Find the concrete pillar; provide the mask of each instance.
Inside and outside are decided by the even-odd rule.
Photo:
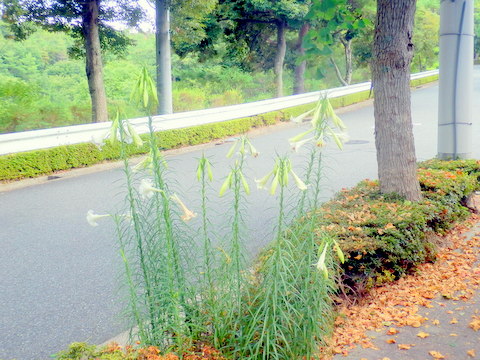
[[[438,138],[438,158],[445,159],[470,158],[472,145],[472,116],[473,82],[474,34],[474,0],[442,0],[440,11],[440,60],[439,93]]]

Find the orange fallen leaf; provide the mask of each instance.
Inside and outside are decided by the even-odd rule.
[[[472,316],[472,320],[469,324],[469,328],[470,327],[475,331],[476,331],[480,330],[480,316]]]
[[[412,344],[398,344],[398,348],[401,350],[407,350],[412,349],[410,348],[416,345]]]
[[[440,323],[440,321],[436,319],[432,321],[432,324],[435,325],[439,325]]]
[[[387,335],[394,335],[398,333],[399,331],[395,328],[389,328],[388,332],[387,330]]]
[[[429,353],[433,358],[438,359],[444,359],[445,357],[440,353],[436,351],[429,351]]]
[[[475,358],[476,354],[475,349],[472,349],[467,351],[467,355],[473,358],[474,356]]]
[[[430,334],[422,331],[418,333],[417,336],[421,338],[425,338],[429,336],[430,336]]]
[[[396,343],[396,340],[392,338],[390,338],[386,340],[386,343],[392,344]]]
[[[458,323],[458,320],[455,318],[453,318],[450,322],[450,324],[454,324]]]

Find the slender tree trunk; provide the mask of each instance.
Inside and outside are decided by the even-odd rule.
[[[283,19],[277,22],[277,46],[275,59],[274,66],[275,79],[276,91],[276,96],[279,97],[283,96],[283,72],[284,62],[286,51],[286,23]]]
[[[343,39],[341,40],[343,47],[344,45],[345,61],[345,75],[344,79],[348,86],[351,82],[353,70],[352,59],[352,40]]]
[[[345,80],[343,77],[341,72],[333,57],[330,57],[330,61],[334,68],[337,78],[343,86],[345,86],[349,85]]]
[[[419,183],[417,179],[415,150],[411,117],[410,90],[410,66],[413,55],[412,37],[416,0],[377,0],[377,16],[374,40],[372,68],[372,76],[374,91],[375,136],[380,190],[384,193],[397,193],[405,197],[409,200],[415,201],[421,198]]]
[[[92,122],[103,122],[108,121],[107,101],[103,78],[103,68],[99,32],[99,24],[98,26],[100,0],[89,0],[82,2],[82,29],[85,43],[86,55],[86,72],[91,100],[92,106]]]
[[[155,0],[156,10],[156,64],[157,86],[157,94],[159,102],[157,110],[159,114],[169,114],[173,112],[172,89],[171,58],[170,29],[170,14],[168,0]]]
[[[293,94],[300,94],[305,92],[305,73],[307,64],[306,60],[302,60],[301,62],[297,64],[295,68],[294,81],[294,85]],[[296,47],[297,56],[302,58],[305,54],[305,50],[303,46],[303,40],[310,27],[308,23],[304,23],[301,27],[299,31]]]

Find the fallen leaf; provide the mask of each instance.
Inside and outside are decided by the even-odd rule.
[[[472,320],[469,324],[469,328],[470,327],[475,331],[476,331],[480,330],[480,316],[472,316]]]
[[[438,359],[444,359],[445,357],[440,353],[436,351],[429,351],[429,353],[433,358]]]
[[[439,325],[440,323],[440,321],[436,319],[437,320],[433,320],[432,323],[434,325]]]
[[[454,324],[458,323],[458,320],[455,318],[453,318],[450,322],[450,324]]]
[[[422,331],[418,333],[417,336],[421,338],[425,338],[429,336],[430,336],[430,334]]]
[[[459,335],[455,333],[451,333],[451,334],[448,335],[454,337],[458,336]]]
[[[392,338],[390,338],[386,340],[386,343],[392,344],[396,343],[396,340]]]
[[[389,328],[388,332],[387,330],[387,335],[394,335],[398,333],[399,331],[395,328]]]
[[[474,356],[475,358],[476,354],[475,349],[472,349],[467,351],[467,355],[473,358]]]
[[[410,348],[416,345],[412,344],[398,344],[398,348],[401,350],[407,350],[412,349]]]

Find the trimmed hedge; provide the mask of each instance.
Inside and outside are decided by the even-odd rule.
[[[105,161],[116,160],[120,159],[120,147],[107,144],[100,149],[91,143],[74,144],[52,148],[5,155],[0,156],[0,181],[7,181],[42,176],[58,171],[90,166]],[[214,140],[246,132],[252,128],[273,125],[281,121],[287,121],[311,109],[312,103],[300,106],[294,107],[250,117],[186,128],[163,131],[156,133],[159,148],[164,150],[205,143]],[[371,94],[369,90],[353,94],[331,99],[332,107],[337,108],[357,103],[368,99]],[[143,154],[148,152],[147,145],[137,149],[132,145],[126,149],[129,156]],[[438,75],[412,81],[412,87],[438,79]],[[149,135],[142,135],[143,140]]]
[[[336,239],[346,256],[346,261],[343,265],[343,281],[347,286],[361,291],[384,282],[395,280],[419,264],[435,260],[436,235],[444,233],[460,221],[465,220],[469,214],[468,209],[462,205],[466,197],[475,190],[479,188],[480,162],[473,160],[467,160],[443,162],[438,160],[432,160],[421,164],[418,174],[423,196],[422,202],[414,203],[392,194],[386,195],[379,192],[378,182],[367,180],[360,182],[355,188],[342,190],[335,198],[310,215],[316,222],[316,234],[319,239],[327,235]]]

